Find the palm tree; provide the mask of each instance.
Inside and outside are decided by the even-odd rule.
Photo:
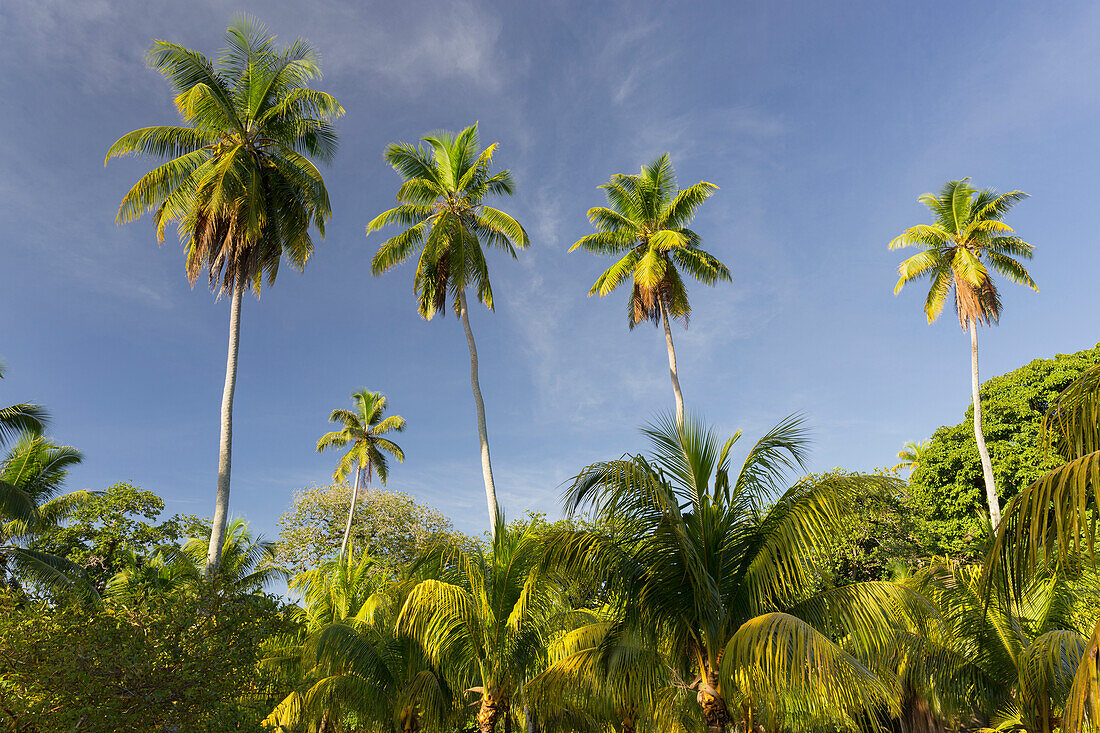
[[[356,562],[340,558],[294,578],[290,587],[302,593],[305,634],[272,651],[264,661],[267,666],[288,668],[300,677],[295,689],[280,702],[264,722],[291,730],[302,722],[319,724],[317,730],[329,733],[328,720],[354,719],[356,729],[385,730],[408,733],[420,730],[423,723],[438,725],[456,713],[456,699],[443,674],[428,662],[422,650],[410,639],[396,634],[395,619],[409,585],[386,583],[388,575],[365,550]]]
[[[1053,469],[1019,492],[1008,504],[986,560],[986,575],[1000,581],[1001,591],[1010,598],[1022,598],[1032,582],[1050,567],[1062,573],[1083,566],[1096,569],[1097,526],[1094,517],[1100,502],[1100,365],[1084,373],[1052,402],[1045,416],[1040,441],[1066,463]],[[1069,733],[1082,733],[1095,728],[1100,721],[1100,622],[1093,613],[1091,635],[1082,654],[1064,711],[1063,729]]]
[[[73,447],[56,444],[38,432],[23,432],[0,463],[0,576],[10,585],[25,580],[40,588],[55,592],[74,590],[89,596],[96,595],[80,566],[64,558],[31,548],[34,539],[66,518],[71,510],[90,496],[88,490],[59,494],[70,469],[84,460],[82,454]],[[23,415],[35,413],[16,406]]]
[[[687,418],[683,422],[665,418],[643,430],[653,449],[652,456],[631,456],[586,467],[567,490],[566,503],[571,512],[588,506],[604,517],[615,517],[627,530],[624,542],[589,532],[564,532],[547,540],[546,562],[604,570],[606,581],[614,585],[622,613],[617,634],[640,634],[667,649],[672,675],[683,683],[664,703],[663,719],[701,717],[710,733],[725,731],[735,720],[743,731],[760,723],[777,728],[795,715],[835,721],[894,704],[886,682],[868,669],[867,660],[883,649],[921,604],[918,595],[896,583],[875,581],[818,591],[818,564],[857,496],[883,487],[889,478],[870,476],[832,476],[783,488],[785,475],[802,465],[808,443],[800,420],[788,417],[751,447],[739,472],[731,471],[730,453],[741,433],[723,441],[715,431]]]
[[[342,423],[344,427],[339,431],[326,433],[318,440],[317,449],[319,453],[330,447],[349,447],[342,457],[333,475],[336,483],[344,483],[354,466],[355,478],[346,526],[340,550],[340,557],[344,557],[348,546],[361,479],[365,471],[368,487],[375,472],[380,482],[385,486],[388,478],[387,452],[402,463],[405,455],[397,444],[382,436],[389,431],[402,432],[406,426],[404,418],[395,414],[382,419],[388,402],[381,392],[371,392],[364,389],[352,394],[354,410],[335,409],[328,420],[333,423]]]
[[[153,211],[158,242],[163,242],[165,226],[175,221],[186,252],[186,275],[192,286],[204,268],[217,295],[231,293],[229,348],[221,409],[221,432],[216,504],[204,574],[214,576],[228,518],[231,463],[233,398],[235,394],[242,294],[250,286],[258,296],[264,279],[273,286],[283,256],[300,271],[312,253],[311,224],[323,237],[326,218],[330,216],[329,197],[320,173],[307,155],[319,160],[331,160],[336,148],[336,134],[329,121],[344,112],[334,97],[310,88],[307,82],[320,74],[316,51],[300,38],[284,50],[274,47],[274,37],[262,26],[244,18],[228,27],[225,49],[216,63],[196,51],[158,39],[149,52],[149,64],[163,74],[177,91],[176,105],[185,125],[140,128],[123,136],[108,149],[107,158],[137,153],[169,160],[141,178],[122,199],[117,220],[123,224]]]
[[[612,292],[630,277],[633,285],[628,310],[628,324],[631,329],[645,320],[664,326],[670,373],[676,402],[677,420],[683,420],[684,404],[678,377],[676,357],[669,320],[676,317],[686,325],[691,311],[685,286],[678,267],[706,285],[732,281],[728,268],[715,257],[700,248],[701,237],[688,227],[698,207],[718,188],[704,180],[679,191],[669,155],[664,153],[637,175],[615,174],[604,187],[610,207],[593,207],[587,215],[598,231],[579,239],[568,251],[580,248],[592,253],[620,257],[596,281],[588,293],[603,296]]]
[[[902,460],[894,466],[894,470],[908,469],[910,474],[920,466],[923,459],[931,445],[930,439],[923,441],[906,441],[902,450],[897,453],[897,457]]]
[[[124,567],[107,582],[107,595],[114,598],[129,600],[196,588],[204,580],[211,582],[218,591],[233,596],[258,594],[272,584],[288,577],[287,571],[275,564],[275,543],[252,534],[246,521],[236,517],[228,524],[215,576],[208,578],[203,570],[208,553],[208,539],[201,537],[189,538],[182,547],[167,545],[146,556],[130,553],[124,560]]]
[[[899,278],[894,290],[896,295],[908,282],[927,277],[932,281],[923,307],[929,324],[938,319],[949,293],[953,292],[955,308],[961,327],[969,331],[971,346],[971,374],[974,430],[981,461],[991,523],[994,529],[1000,524],[1001,512],[993,471],[982,428],[977,342],[977,326],[998,323],[1001,311],[1000,297],[991,277],[991,270],[1037,291],[1037,287],[1020,259],[1031,259],[1033,246],[1015,235],[1014,230],[1001,220],[1014,205],[1028,195],[1017,190],[1000,195],[992,189],[975,190],[964,180],[947,182],[939,194],[926,193],[918,200],[933,212],[934,223],[912,226],[890,242],[889,249],[896,249],[916,245],[925,250],[904,260],[898,267]]]
[[[991,591],[990,579],[981,566],[970,566],[940,560],[905,582],[931,601],[942,623],[930,628],[922,640],[923,659],[912,659],[907,675],[916,690],[932,699],[945,717],[978,713],[993,730],[1049,733],[1058,726],[1072,681],[1084,654],[1090,630],[1082,629],[1074,611],[1085,585],[1097,586],[1095,572],[1044,572],[1032,578],[1017,596]]]
[[[376,276],[407,260],[418,249],[420,254],[413,282],[420,316],[430,320],[436,312],[445,314],[448,297],[463,324],[470,355],[472,389],[476,408],[482,467],[491,527],[494,534],[499,513],[491,464],[483,401],[478,374],[478,355],[469,321],[466,287],[475,287],[477,298],[491,311],[495,307],[483,245],[503,249],[515,258],[515,249],[529,246],[529,237],[521,225],[508,214],[482,203],[487,195],[512,195],[514,187],[510,170],[491,173],[490,166],[497,143],[479,151],[477,123],[455,135],[441,130],[421,138],[427,146],[395,142],[386,147],[385,158],[405,179],[396,196],[399,205],[378,215],[366,227],[367,235],[392,223],[408,228],[382,243],[372,260],[372,273]]]
[[[602,608],[594,611],[577,610],[565,615],[573,624],[553,639],[548,648],[550,664],[528,683],[529,696],[545,717],[568,721],[574,728],[603,730],[609,724],[619,733],[635,733],[639,730],[663,730],[653,726],[658,697],[671,691],[668,676],[669,664],[664,654],[641,634],[614,635],[621,630],[614,608]],[[672,730],[679,721],[662,721],[668,723],[663,729]]]
[[[514,705],[523,698],[523,686],[542,653],[542,628],[553,607],[546,584],[539,579],[543,545],[532,528],[510,529],[499,516],[488,553],[479,547],[469,548],[454,543],[438,548],[433,554],[443,579],[425,579],[412,588],[397,619],[397,629],[420,643],[432,665],[450,667],[457,683],[467,680],[468,691],[480,694],[477,722],[479,733],[494,733],[498,719],[508,720]]]

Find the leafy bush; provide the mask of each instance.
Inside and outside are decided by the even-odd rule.
[[[287,629],[289,624],[275,601],[262,595],[230,598],[203,593],[178,593],[155,595],[137,605],[49,607],[6,592],[0,598],[0,729],[32,733],[70,732],[109,733],[124,730],[173,730],[193,732],[260,731],[259,722],[279,697],[256,671],[258,643],[267,636]]]

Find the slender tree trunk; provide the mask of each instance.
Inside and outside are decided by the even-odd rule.
[[[973,408],[973,423],[976,442],[981,461],[991,524],[995,532],[999,525],[1001,520],[1001,514],[996,486],[991,462],[983,434],[978,361],[977,331],[975,322],[972,318],[969,322],[969,330],[971,346],[971,373]]]
[[[477,412],[477,423],[480,443],[482,467],[490,524],[493,536],[497,533],[497,520],[499,513],[491,464],[486,424],[484,403],[479,383],[477,350],[469,322],[466,296],[464,290],[459,292],[460,311],[459,315],[464,328],[469,350],[471,369],[471,384]]]
[[[357,465],[355,480],[349,510],[348,517],[340,551],[340,558],[344,560],[349,541],[351,531],[353,524],[354,511],[359,490],[362,473],[362,467]]]
[[[524,709],[526,728],[526,733],[541,733],[541,729],[539,725],[537,713],[536,709],[525,703]]]
[[[240,315],[244,288],[243,283],[237,282],[234,286],[231,305],[229,337],[226,371],[221,408],[220,452],[219,456],[216,503],[204,575],[208,579],[213,578],[217,571],[227,522],[230,491],[233,404],[236,385],[240,327]]]
[[[684,413],[684,402],[678,377],[677,362],[669,318],[669,311],[662,297],[659,304],[664,329],[669,365],[669,370],[675,397],[677,424],[682,424]]]

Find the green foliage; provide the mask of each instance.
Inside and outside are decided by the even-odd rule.
[[[643,430],[652,447],[651,456],[635,455],[586,467],[567,492],[567,508],[590,506],[601,515],[623,521],[627,542],[587,532],[566,532],[550,539],[549,560],[568,566],[603,567],[606,581],[615,585],[622,615],[614,635],[641,634],[668,649],[670,670],[676,679],[697,681],[697,696],[667,680],[655,712],[664,730],[686,715],[721,730],[735,719],[748,728],[757,719],[772,728],[804,715],[841,726],[892,702],[887,680],[871,673],[863,662],[892,639],[920,598],[893,582],[863,582],[820,591],[820,566],[859,496],[880,491],[895,480],[882,476],[834,475],[788,485],[789,474],[802,466],[808,443],[800,420],[788,417],[752,446],[739,470],[732,464],[730,455],[741,434],[722,440],[717,432],[693,420],[664,420]]]
[[[453,299],[453,309],[457,312],[463,308],[465,288],[474,287],[479,300],[492,311],[494,302],[483,246],[499,248],[516,257],[516,248],[527,248],[530,239],[523,227],[509,215],[484,203],[486,196],[512,195],[514,188],[511,172],[507,170],[491,173],[491,162],[497,143],[480,151],[477,123],[456,134],[440,131],[423,136],[421,146],[394,142],[385,149],[386,160],[406,180],[397,192],[398,206],[380,214],[367,224],[367,235],[393,223],[407,229],[383,242],[372,260],[372,274],[378,275],[407,260],[418,249],[420,254],[414,278],[419,314],[429,320],[436,312],[445,312],[448,295]]]
[[[360,550],[366,550],[394,575],[439,541],[456,536],[451,520],[435,509],[417,502],[414,497],[404,493],[373,489],[361,492],[354,515],[351,546]],[[296,573],[304,572],[336,557],[351,501],[351,489],[346,483],[330,486],[305,488],[296,493],[289,509],[279,520],[280,532],[276,550],[276,561]]]
[[[580,248],[593,254],[608,255],[620,258],[598,278],[588,293],[603,296],[615,290],[629,278],[633,286],[628,308],[628,324],[631,329],[647,320],[659,325],[664,317],[688,321],[691,309],[680,270],[708,285],[731,280],[728,268],[715,257],[700,248],[701,237],[688,227],[698,207],[718,189],[714,184],[702,181],[682,190],[678,188],[674,170],[668,155],[664,153],[636,175],[616,174],[602,187],[606,191],[609,207],[594,207],[588,211],[588,217],[598,232],[581,238],[569,250]]]
[[[301,38],[282,50],[263,26],[243,18],[226,29],[226,47],[215,63],[194,50],[158,39],[148,53],[149,64],[162,73],[175,89],[177,110],[186,126],[163,126],[135,129],[110,146],[106,158],[136,154],[169,160],[139,180],[120,202],[118,222],[131,222],[146,213],[153,213],[158,240],[163,242],[165,226],[175,221],[187,252],[186,276],[193,283],[205,268],[213,285],[223,292],[250,285],[258,293],[264,280],[273,284],[283,255],[300,270],[312,253],[311,225],[323,236],[325,221],[331,214],[328,194],[320,172],[305,154],[327,161],[335,154],[336,134],[330,122],[344,111],[332,96],[310,88],[307,83],[320,75],[317,52]]]
[[[853,504],[842,518],[839,530],[824,554],[822,568],[825,574],[822,580],[823,586],[830,587],[870,581],[891,580],[925,563],[927,558],[918,538],[916,508],[904,483],[892,480],[877,484],[870,484],[866,492],[853,497]],[[814,483],[838,477],[855,477],[861,475],[838,468],[828,473],[807,476],[803,482]],[[875,474],[895,479],[895,470],[879,469]]]
[[[926,193],[918,199],[934,214],[933,224],[912,226],[889,243],[890,250],[918,245],[923,251],[903,261],[898,268],[899,278],[894,291],[896,295],[907,283],[926,277],[931,281],[924,308],[929,324],[938,318],[949,294],[954,292],[954,303],[960,324],[965,328],[971,323],[996,323],[1000,315],[1000,299],[989,270],[999,273],[1012,281],[1038,290],[1020,259],[1032,259],[1033,246],[1019,237],[1002,219],[1015,204],[1027,197],[1025,193],[1016,191],[1000,194],[991,189],[976,190],[964,180],[946,182],[939,194]]]
[[[82,491],[59,495],[69,468],[82,462],[82,454],[74,448],[57,444],[37,432],[24,432],[0,462],[0,582],[12,589],[33,594],[59,596],[72,592],[94,598],[95,592],[81,568],[67,559],[32,547],[33,543],[45,533],[50,531],[89,498],[90,493]]]
[[[1004,375],[990,379],[982,385],[983,425],[1000,496],[1005,502],[1064,461],[1058,453],[1045,447],[1041,439],[1044,414],[1060,393],[1091,367],[1100,362],[1100,348],[1095,348],[1047,359],[1039,359]],[[910,492],[920,515],[919,540],[928,555],[944,554],[975,559],[980,556],[987,533],[985,518],[985,495],[980,461],[972,431],[972,406],[960,424],[942,427],[935,432],[918,468],[911,475]]]
[[[127,482],[119,482],[102,491],[94,492],[70,511],[65,522],[42,533],[32,544],[33,548],[64,557],[83,567],[99,590],[103,589],[107,580],[124,567],[126,553],[151,554],[159,546],[177,543],[184,534],[179,515],[160,523],[155,522],[164,508],[164,502],[159,496]]]
[[[214,733],[261,730],[258,724],[274,700],[256,671],[257,651],[260,640],[289,627],[276,602],[265,598],[240,598],[188,592],[151,596],[135,606],[111,603],[102,608],[26,603],[9,594],[0,594],[0,718],[2,729],[46,733],[111,733],[122,730],[181,730]]]

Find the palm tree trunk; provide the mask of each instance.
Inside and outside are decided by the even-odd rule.
[[[677,424],[682,424],[684,413],[684,402],[678,377],[677,363],[672,334],[669,321],[669,311],[663,298],[661,298],[659,307],[664,328],[669,365],[670,376],[675,396]]]
[[[478,733],[495,733],[497,720],[502,714],[507,716],[507,703],[497,700],[490,696],[483,696],[476,720]]]
[[[231,306],[229,340],[226,370],[221,409],[220,451],[219,456],[216,503],[204,575],[209,579],[214,576],[218,568],[228,514],[230,487],[232,441],[232,422],[233,404],[237,374],[240,326],[240,316],[243,293],[243,283],[237,282],[234,286]]]
[[[355,480],[349,510],[348,517],[340,551],[340,558],[343,559],[348,546],[350,536],[353,523],[354,512],[357,498],[359,491],[360,481],[362,474],[362,467],[357,465]]]
[[[980,386],[978,360],[977,334],[975,322],[972,318],[969,322],[969,329],[971,345],[971,373],[973,408],[973,423],[976,442],[982,465],[987,500],[991,522],[994,532],[998,527],[1001,520],[1001,512],[991,462],[985,441],[982,426],[981,404],[979,390]]]
[[[701,706],[707,733],[726,733],[731,717],[725,701],[721,696],[718,690],[719,683],[717,673],[708,670],[701,679],[697,696],[697,701]]]
[[[469,350],[471,369],[471,382],[477,413],[477,421],[480,443],[482,468],[492,535],[496,535],[499,513],[491,464],[485,417],[485,409],[479,382],[477,349],[469,322],[467,302],[464,290],[460,290],[459,295],[460,310],[459,315],[464,328]]]

